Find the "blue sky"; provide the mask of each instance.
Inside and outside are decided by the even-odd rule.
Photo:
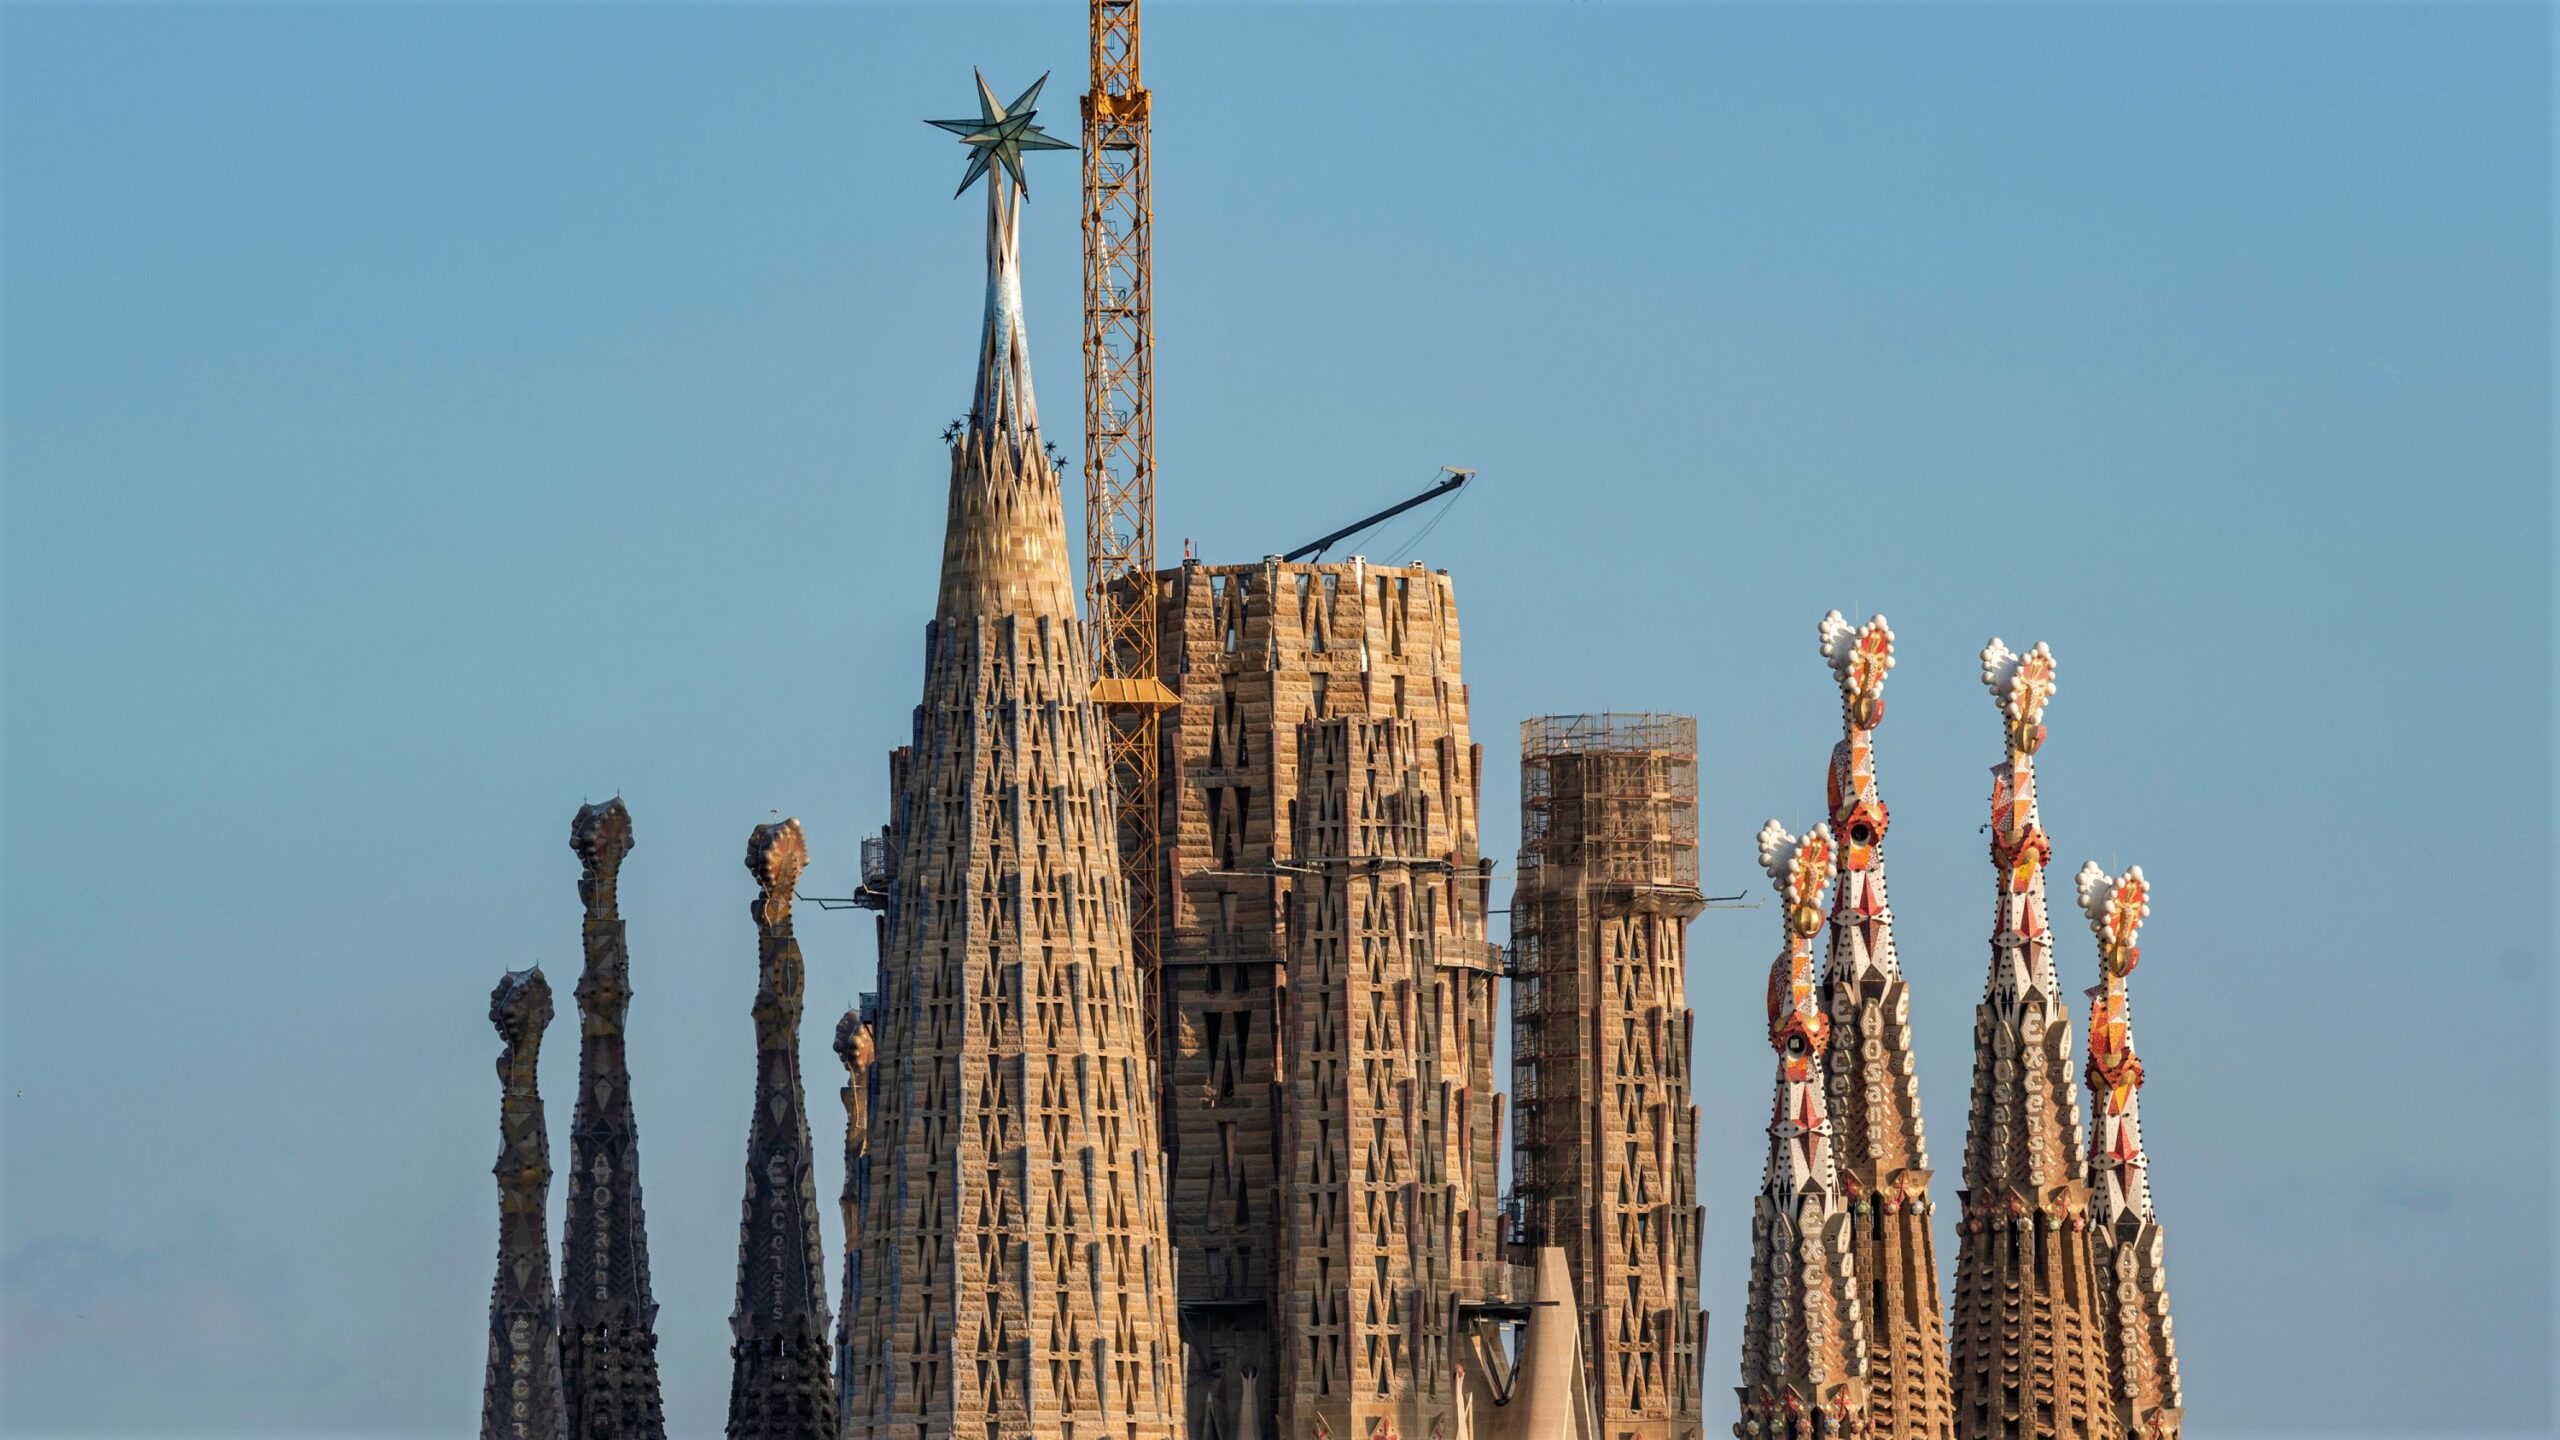
[[[1550,710],[1670,708],[1701,717],[1709,889],[1760,889],[1749,846],[1761,819],[1815,820],[1837,709],[1813,636],[1824,610],[1886,611],[1902,639],[1879,756],[1941,1199],[1953,1197],[1991,905],[1981,825],[1999,728],[1973,656],[1993,633],[2060,657],[2041,786],[2058,864],[2141,862],[2158,892],[2135,993],[2149,1138],[2196,1434],[2545,1430],[2553,1423],[2551,10],[2537,5],[1628,6],[1153,7],[1162,550],[1239,560],[1286,548],[1465,464],[1484,476],[1419,552],[1456,576],[1493,855],[1516,847],[1516,722]],[[1082,86],[1082,7],[12,6],[6,12],[5,850],[0,1430],[33,1433],[468,1433],[476,1421],[497,1139],[486,990],[505,967],[578,963],[570,813],[618,789],[633,806],[634,1053],[671,1422],[687,1435],[717,1428],[752,1048],[746,830],[778,810],[807,823],[823,892],[845,884],[918,690],[943,507],[940,427],[965,407],[979,291],[979,208],[948,199],[963,157],[920,119],[965,108],[973,63],[1008,93],[1047,68],[1060,131]],[[1756,1011],[1777,917],[1712,911],[1693,932],[1713,1434],[1729,1398],[1770,1065]],[[1031,331],[1054,436],[1076,450],[1074,162],[1036,156],[1025,241]],[[869,982],[868,920],[806,915],[818,1130],[835,1107],[826,1018]],[[545,1068],[562,1134],[576,1031],[556,1025]],[[2066,925],[2065,973],[2094,977],[2094,952]]]

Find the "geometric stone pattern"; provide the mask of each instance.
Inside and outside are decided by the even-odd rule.
[[[1701,1389],[1698,1249],[1703,1215],[1696,1202],[1697,1122],[1688,1075],[1694,1020],[1685,1002],[1687,924],[1704,908],[1698,885],[1696,727],[1689,716],[1551,716],[1522,724],[1523,839],[1512,920],[1514,958],[1512,1090],[1515,1109],[1515,1194],[1524,1241],[1562,1249],[1585,1319],[1581,1350],[1602,1436],[1684,1440],[1699,1433]]]
[[[1162,825],[1167,936],[1161,982],[1167,1011],[1162,1100],[1172,1178],[1168,1198],[1188,1347],[1188,1434],[1198,1440],[1253,1436],[1274,1418],[1291,1437],[1344,1397],[1282,1384],[1283,1370],[1312,1384],[1320,1344],[1305,1328],[1318,1307],[1291,1280],[1284,1242],[1292,1207],[1306,1202],[1288,1134],[1313,1142],[1324,1124],[1339,1137],[1361,1095],[1317,1082],[1301,1044],[1308,959],[1291,949],[1311,876],[1299,870],[1307,803],[1301,792],[1309,722],[1364,721],[1401,726],[1394,736],[1358,740],[1389,747],[1422,792],[1421,819],[1405,894],[1428,931],[1426,958],[1396,970],[1432,1022],[1437,1052],[1415,1121],[1448,1156],[1430,1167],[1446,1197],[1400,1249],[1426,1256],[1436,1328],[1450,1294],[1479,1299],[1502,1272],[1496,1214],[1501,1120],[1492,1064],[1498,973],[1484,938],[1487,881],[1476,826],[1481,751],[1470,743],[1454,596],[1447,576],[1416,565],[1381,570],[1357,559],[1333,564],[1184,565],[1156,576],[1160,677],[1180,702],[1163,717]],[[1414,1384],[1445,1392],[1446,1366]],[[1367,980],[1336,965],[1329,973],[1356,987]]]
[[[618,868],[634,843],[631,819],[622,799],[582,806],[573,822],[571,844],[582,865],[584,968],[575,993],[581,1017],[579,1084],[574,1114],[562,1257],[562,1371],[569,1440],[664,1440],[649,1262],[624,1030],[630,996],[628,944],[617,906]]]
[[[2036,804],[2034,757],[2046,734],[2041,717],[2054,688],[2053,656],[2043,644],[2020,656],[1995,639],[1984,651],[1984,679],[2003,712],[2008,756],[1994,772],[1991,831],[1998,897],[1990,971],[1976,1020],[1974,1069],[1951,1339],[1957,1434],[1963,1440],[2095,1436],[2114,1432],[2116,1416],[2106,1343],[2097,1309],[2090,1198],[2073,1061],[2072,1022],[2055,973],[2047,900],[2050,848]]]
[[[805,842],[796,819],[755,827],[745,861],[759,888],[751,909],[759,936],[759,982],[754,1005],[758,1060],[756,1094],[749,1134],[732,1334],[733,1367],[727,1434],[731,1440],[836,1440],[839,1428],[834,1378],[830,1370],[825,1266],[814,1190],[813,1157],[799,1063],[799,1031],[806,974],[790,920],[794,889],[807,861]]]
[[[1866,1435],[1866,1337],[1850,1225],[1837,1162],[1838,1135],[1824,1107],[1830,1022],[1809,948],[1819,929],[1838,854],[1827,823],[1795,838],[1772,819],[1758,836],[1761,862],[1780,892],[1786,939],[1770,974],[1767,993],[1769,1036],[1778,1062],[1763,1183],[1752,1210],[1752,1260],[1742,1343],[1739,1435],[1783,1437]]]
[[[1929,1167],[1909,1022],[1910,996],[1897,959],[1882,847],[1890,819],[1874,773],[1873,733],[1885,713],[1882,687],[1893,662],[1893,635],[1882,615],[1854,628],[1833,610],[1819,627],[1822,648],[1842,692],[1844,734],[1829,763],[1826,806],[1840,855],[1823,988],[1831,1025],[1828,1084],[1839,1172],[1849,1208],[1855,1267],[1867,1335],[1866,1391],[1869,1423],[1877,1436],[1951,1440],[1953,1428],[1942,1301],[1932,1233]]]
[[[1173,1257],[1166,1242],[1155,1077],[1134,967],[1092,665],[1069,578],[1059,476],[1040,442],[1020,313],[1018,197],[1001,175],[990,181],[987,302],[976,404],[952,450],[944,562],[901,813],[879,976],[875,1104],[866,1120],[864,1185],[846,1362],[849,1436],[1162,1440],[1183,1426]]]
[[[1460,1428],[1453,1327],[1457,1302],[1479,1297],[1479,1268],[1463,1257],[1483,1214],[1468,1157],[1469,1032],[1491,1028],[1485,1008],[1465,1006],[1476,975],[1441,963],[1455,939],[1440,928],[1457,892],[1480,883],[1473,865],[1462,876],[1429,834],[1437,797],[1429,755],[1411,719],[1314,719],[1299,727],[1294,852],[1289,890],[1281,1150],[1285,1187],[1274,1217],[1281,1239],[1280,1434],[1451,1436]]]
[[[2115,1380],[2115,1433],[2131,1440],[2175,1440],[2183,1428],[2183,1399],[2165,1281],[2164,1236],[2154,1213],[2138,1099],[2145,1075],[2133,1042],[2126,979],[2140,959],[2139,930],[2150,909],[2148,884],[2138,866],[2111,877],[2092,861],[2078,873],[2076,889],[2100,948],[2103,982],[2089,991],[2091,1010],[2087,1078],[2092,1098],[2093,1125],[2090,1152],[2099,1309]]]
[[[559,1308],[553,1284],[547,1234],[548,1142],[537,1079],[540,1040],[553,1014],[551,991],[539,968],[507,973],[492,992],[490,1018],[504,1044],[496,1066],[502,1083],[502,1152],[494,1168],[500,1196],[500,1245],[490,1307],[488,1359],[485,1374],[481,1440],[559,1440],[565,1433],[560,1365]]]

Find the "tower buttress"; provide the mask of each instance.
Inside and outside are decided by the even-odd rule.
[[[496,1066],[502,1083],[502,1152],[494,1168],[500,1197],[500,1246],[490,1308],[490,1339],[485,1378],[481,1440],[562,1440],[564,1423],[560,1362],[560,1313],[552,1279],[547,1232],[547,1198],[550,1175],[546,1127],[538,1086],[538,1057],[542,1035],[553,1015],[550,988],[538,967],[506,974],[491,994],[490,1018],[504,1044]]]
[[[1973,1091],[1967,1144],[1951,1359],[1960,1440],[2042,1440],[2099,1435],[2111,1419],[2110,1378],[2095,1306],[2088,1189],[2073,1068],[2070,1014],[2061,998],[2052,953],[2046,891],[2051,844],[2040,826],[2034,759],[2045,737],[2043,710],[2055,691],[2053,656],[2042,643],[2020,656],[1995,638],[1983,651],[1983,677],[2005,720],[2007,758],[1994,771],[1991,826],[1997,900],[1990,971],[1977,1013]]]
[[[2127,1440],[2175,1440],[2182,1430],[2183,1400],[2165,1282],[2164,1237],[2154,1211],[2138,1101],[2145,1074],[2133,1043],[2126,980],[2140,960],[2139,931],[2150,910],[2148,885],[2138,865],[2112,877],[2091,861],[2077,873],[2077,894],[2099,944],[2103,981],[2088,992],[2091,1002],[2087,1080],[2091,1092],[2093,1124],[2089,1156],[2101,1323],[2115,1375],[2115,1433]]]
[[[1841,691],[1844,735],[1833,751],[1827,778],[1827,808],[1840,855],[1822,997],[1832,1022],[1827,1079],[1840,1173],[1850,1216],[1857,1281],[1868,1329],[1867,1400],[1877,1436],[1950,1440],[1952,1429],[1944,1323],[1930,1218],[1929,1169],[1909,1019],[1910,995],[1897,957],[1882,847],[1890,816],[1876,782],[1873,737],[1885,714],[1883,686],[1894,661],[1893,633],[1882,615],[1854,627],[1835,609],[1820,622],[1821,648]]]
[[[1759,857],[1782,897],[1786,940],[1770,972],[1767,995],[1770,1041],[1779,1056],[1763,1184],[1753,1207],[1753,1253],[1742,1352],[1741,1416],[1735,1434],[1770,1440],[1867,1434],[1866,1337],[1854,1267],[1848,1209],[1843,1205],[1835,1132],[1826,1110],[1825,1056],[1831,1033],[1809,944],[1823,924],[1823,898],[1838,859],[1827,824],[1794,838],[1773,819],[1759,833]]]

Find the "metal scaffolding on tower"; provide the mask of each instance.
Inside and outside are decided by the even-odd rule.
[[[1086,591],[1095,698],[1104,715],[1134,962],[1141,978],[1149,1054],[1161,1065],[1164,886],[1159,799],[1159,716],[1177,702],[1158,675],[1155,603],[1149,95],[1141,80],[1138,0],[1090,0],[1091,89],[1083,98]]]

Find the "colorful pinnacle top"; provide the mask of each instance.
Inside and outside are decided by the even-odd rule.
[[[1880,724],[1884,711],[1882,688],[1888,673],[1894,665],[1893,634],[1884,616],[1878,614],[1861,626],[1851,626],[1839,610],[1828,611],[1819,627],[1822,652],[1831,665],[1841,689],[1847,719],[1855,729],[1872,730]]]
[[[2139,932],[2149,913],[2147,884],[2138,865],[2117,876],[2109,876],[2094,862],[2087,862],[2076,876],[2077,895],[2101,947],[2101,963],[2109,979],[2122,979],[2140,963]]]
[[[1862,872],[1876,862],[1889,815],[1878,793],[1872,767],[1871,734],[1884,716],[1883,684],[1895,662],[1892,631],[1881,614],[1853,628],[1836,609],[1825,616],[1820,627],[1822,652],[1834,672],[1842,695],[1845,736],[1835,751],[1828,778],[1827,806],[1842,847],[1842,869]]]
[[[2009,757],[1995,778],[1992,849],[2006,895],[2034,897],[2014,934],[2020,938],[2043,940],[2045,919],[2041,875],[2050,858],[2050,843],[2039,826],[2034,785],[2033,757],[2045,738],[2044,709],[2055,692],[2054,661],[2048,646],[2040,642],[2022,657],[2011,651],[1995,637],[1982,652],[1983,678],[2005,717]]]
[[[1983,678],[2008,721],[2011,749],[2032,755],[2045,737],[2042,722],[2044,708],[2056,691],[2054,659],[2047,645],[2040,642],[2023,656],[2009,650],[2001,639],[1994,637],[1982,652]]]
[[[982,74],[974,71],[981,115],[974,119],[925,121],[929,125],[957,135],[972,152],[968,168],[955,192],[955,198],[996,166],[1000,166],[1015,187],[1027,195],[1028,185],[1019,161],[1025,151],[1071,150],[1077,147],[1047,134],[1032,123],[1036,115],[1034,105],[1048,77],[1045,73],[1010,105],[998,105]]]
[[[2132,1041],[2125,979],[2140,961],[2139,930],[2149,912],[2147,883],[2138,865],[2112,877],[2091,861],[2076,876],[2078,898],[2099,942],[2103,982],[2090,990],[2091,1009],[2086,1076],[2094,1105],[2090,1168],[2103,1182],[2093,1187],[2092,1208],[2101,1220],[2111,1222],[2127,1212],[2148,1221],[2153,1213],[2140,1131],[2139,1096],[2144,1072]]]
[[[1978,1044],[1991,1047],[1978,1055],[1975,1105],[1968,1136],[1966,1187],[1979,1203],[2004,1192],[2034,1203],[2052,1186],[2084,1180],[2083,1135],[2071,1075],[2070,1014],[2061,997],[2052,951],[2046,877],[2052,845],[2040,826],[2034,758],[2045,737],[2044,710],[2056,690],[2054,657],[2043,643],[2019,655],[1995,637],[1982,652],[1982,676],[2003,715],[2007,758],[1993,770],[1991,849],[1997,877],[1998,907],[1984,1001],[1986,1030]]]
[[[1774,818],[1766,823],[1758,835],[1760,860],[1785,901],[1786,943],[1769,976],[1768,1001],[1771,1046],[1784,1058],[1787,1082],[1800,1082],[1811,1078],[1813,1064],[1828,1040],[1829,1018],[1821,1004],[1808,941],[1823,925],[1823,899],[1833,877],[1835,853],[1828,825],[1818,825],[1802,837],[1790,836]]]

